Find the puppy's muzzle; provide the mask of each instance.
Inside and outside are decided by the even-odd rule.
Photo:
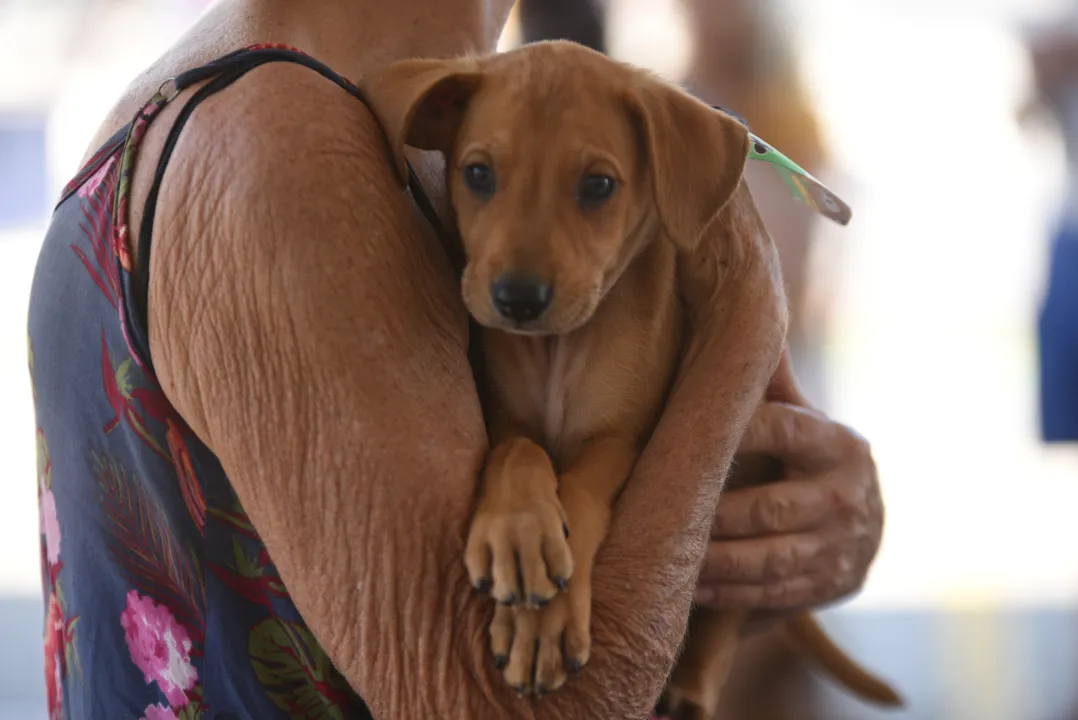
[[[501,317],[515,324],[522,324],[534,321],[541,317],[553,300],[553,289],[550,284],[535,276],[511,272],[505,272],[491,284],[490,293],[493,306]]]

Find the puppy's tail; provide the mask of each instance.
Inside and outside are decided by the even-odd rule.
[[[904,702],[895,689],[863,668],[835,644],[811,614],[805,613],[786,621],[785,626],[787,636],[798,648],[811,657],[830,675],[840,684],[859,697],[880,706],[896,708],[904,706]]]

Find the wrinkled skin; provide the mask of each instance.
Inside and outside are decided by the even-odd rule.
[[[518,700],[504,688],[484,648],[490,610],[471,590],[460,561],[477,475],[488,445],[467,355],[467,314],[449,261],[395,178],[381,131],[369,111],[336,86],[304,68],[277,64],[258,69],[199,108],[176,145],[155,218],[148,315],[151,348],[162,388],[189,425],[219,458],[313,634],[379,718],[640,718],[653,704],[677,654],[725,471],[778,360],[787,321],[776,255],[746,192],[710,228],[698,252],[681,264],[690,331],[686,354],[671,400],[623,495],[608,539],[596,561],[594,588],[596,659],[574,687],[535,704]],[[398,58],[492,50],[510,6],[508,0],[307,0],[303,5],[273,0],[219,0],[198,25],[132,84],[91,144],[91,151],[129,119],[166,78],[246,44],[273,40],[299,47],[354,80]],[[153,168],[183,97],[161,112],[148,132],[132,178],[131,227],[138,227]],[[418,172],[440,209],[446,199],[437,158],[415,157]],[[725,282],[733,268],[740,282]]]
[[[719,505],[696,596],[697,603],[713,608],[750,610],[763,622],[836,602],[856,592],[863,585],[882,538],[884,516],[876,470],[868,443],[852,430],[809,408],[782,402],[769,402],[756,411],[739,451],[773,456],[783,463],[778,483],[727,491]]]
[[[277,64],[258,69],[197,109],[175,148],[157,206],[150,274],[148,317],[151,349],[162,388],[184,419],[220,460],[308,626],[343,675],[380,718],[640,718],[652,707],[669,673],[683,636],[715,506],[735,448],[778,362],[787,321],[775,251],[746,191],[707,229],[698,252],[681,263],[689,327],[685,359],[667,408],[624,493],[593,573],[594,659],[574,687],[538,702],[519,700],[504,684],[485,647],[490,605],[472,592],[461,560],[479,472],[489,446],[467,353],[467,313],[451,263],[398,181],[381,128],[365,106],[307,68]],[[193,31],[134,83],[100,133],[113,133],[168,76],[245,44],[271,40],[302,48],[346,76],[359,79],[399,57],[492,49],[509,3],[478,0],[310,0],[302,5],[266,0],[220,0]],[[148,132],[132,178],[132,225],[136,228],[160,149],[184,97],[161,112]],[[440,162],[428,156],[413,159],[437,207],[445,207]]]

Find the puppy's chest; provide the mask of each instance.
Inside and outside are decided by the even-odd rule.
[[[597,364],[610,365],[592,351],[590,343],[568,338],[548,338],[519,343],[514,347],[515,364],[520,373],[521,383],[510,383],[507,406],[517,420],[525,422],[549,447],[556,448],[575,437],[587,434],[601,416],[613,412],[618,402],[618,383],[609,381]]]
[[[502,335],[493,341],[488,369],[493,390],[500,408],[514,424],[522,427],[537,441],[541,443],[558,463],[569,462],[584,441],[599,435],[610,434],[637,439],[647,430],[658,411],[672,367],[674,342],[668,338],[634,332],[580,332],[556,338],[530,338]]]

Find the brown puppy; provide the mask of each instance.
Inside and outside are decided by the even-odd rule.
[[[399,62],[368,85],[403,175],[405,145],[445,153],[449,192],[466,261],[461,282],[464,301],[481,328],[485,363],[480,382],[492,446],[467,547],[466,562],[473,583],[499,601],[490,630],[492,650],[507,682],[523,694],[551,692],[588,662],[590,650],[591,568],[607,529],[615,501],[657,419],[678,361],[683,320],[675,273],[677,252],[693,249],[706,227],[729,202],[752,204],[741,180],[750,140],[745,126],[648,74],[571,43],[549,41],[493,57]],[[692,672],[712,677],[714,662],[736,645],[736,632],[713,639],[708,624],[686,657]],[[732,617],[713,626],[739,628],[743,618]]]
[[[524,693],[553,691],[588,661],[590,646],[590,571],[617,496],[656,420],[677,362],[682,320],[675,280],[675,252],[692,246],[739,185],[748,147],[746,128],[674,88],[572,43],[542,43],[490,58],[400,63],[385,74],[372,94],[394,143],[446,152],[449,191],[466,257],[461,289],[470,312],[484,328],[486,411],[492,447],[465,558],[473,581],[500,602],[491,629],[492,648],[508,682]]]

